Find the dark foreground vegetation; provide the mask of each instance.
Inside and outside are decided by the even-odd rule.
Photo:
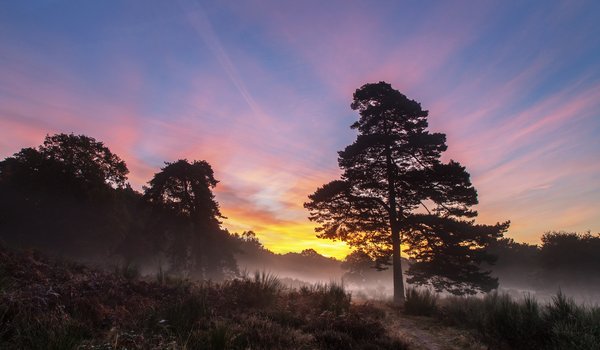
[[[475,331],[492,349],[522,349],[591,350],[600,348],[600,309],[596,306],[585,306],[579,305],[559,291],[550,303],[544,304],[527,295],[518,301],[506,294],[490,293],[482,298],[474,297],[459,297],[455,296],[439,299],[437,295],[428,290],[408,289],[405,313],[420,315],[433,316],[452,326],[461,327]]]
[[[404,343],[387,335],[382,319],[384,315],[381,310],[367,305],[352,305],[350,296],[337,284],[318,285],[287,290],[275,276],[260,273],[219,283],[194,283],[160,274],[149,280],[139,280],[125,269],[109,273],[62,260],[51,260],[33,251],[19,252],[0,247],[0,348],[5,349],[316,349],[407,349]]]
[[[0,349],[343,349],[413,349],[414,341],[398,338],[397,320],[412,315],[429,316],[428,320],[417,317],[410,322],[423,322],[426,332],[430,324],[442,324],[472,333],[491,349],[597,349],[600,342],[600,308],[578,305],[560,292],[551,303],[543,304],[528,296],[518,301],[507,295],[492,293],[482,297],[441,297],[427,290],[409,289],[404,310],[399,312],[380,303],[369,304],[353,301],[342,286],[333,283],[307,286],[296,289],[286,288],[277,277],[264,273],[257,273],[217,283],[195,283],[162,273],[149,277],[139,277],[131,269],[116,269],[110,273],[65,260],[50,259],[35,251],[18,251],[0,247]],[[412,338],[424,336],[422,332]]]

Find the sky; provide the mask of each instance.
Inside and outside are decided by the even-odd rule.
[[[466,167],[479,194],[478,222],[490,224],[510,219],[509,237],[521,242],[539,243],[542,233],[552,230],[600,233],[600,1],[213,1],[182,0],[166,1],[143,0],[119,1],[43,0],[39,1],[0,1],[0,159],[7,157],[25,147],[40,146],[45,135],[63,132],[88,135],[101,141],[129,164],[131,185],[138,190],[169,160],[208,160],[220,182],[214,192],[225,216],[224,226],[234,233],[253,229],[268,249],[281,253],[312,248],[327,256],[342,257],[350,250],[344,243],[317,239],[302,205],[319,186],[338,178],[337,152],[353,142],[357,134],[348,127],[359,117],[350,107],[353,91],[367,83],[385,81],[429,111],[430,131],[447,133],[448,150],[443,158],[456,160]]]

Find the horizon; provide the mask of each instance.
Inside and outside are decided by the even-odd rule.
[[[478,223],[512,222],[507,237],[535,245],[546,231],[600,232],[600,139],[600,69],[600,27],[597,23],[598,2],[505,4],[432,3],[407,5],[383,4],[376,8],[360,2],[282,4],[275,2],[214,3],[183,0],[167,4],[153,1],[119,6],[119,2],[85,3],[50,1],[0,4],[0,154],[2,160],[23,148],[40,146],[45,134],[62,133],[84,134],[102,142],[128,163],[130,184],[139,191],[165,163],[183,159],[208,161],[219,183],[214,192],[225,217],[224,226],[232,232],[254,230],[265,247],[276,253],[297,252],[311,248],[323,255],[341,259],[349,250],[344,243],[317,239],[303,204],[319,186],[339,177],[336,153],[354,141],[356,133],[348,127],[359,117],[349,108],[353,92],[364,84],[384,80],[429,111],[429,130],[446,134],[448,147],[443,160],[455,159],[466,167],[479,194]]]

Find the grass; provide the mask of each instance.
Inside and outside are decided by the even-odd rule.
[[[431,315],[442,319],[447,324],[473,330],[493,349],[562,349],[597,350],[600,343],[600,309],[596,307],[588,307],[576,304],[572,300],[559,291],[550,303],[542,305],[529,295],[517,301],[506,294],[491,293],[481,297],[449,297],[438,300],[436,296],[428,290],[408,289],[405,312],[410,314]]]
[[[364,306],[352,305],[350,296],[341,285],[333,283],[315,285],[301,289],[287,289],[275,275],[259,272],[221,283],[194,283],[180,279],[171,281],[167,275],[149,279],[130,276],[126,270],[107,273],[80,265],[48,259],[39,255],[0,249],[1,277],[8,282],[0,292],[0,349],[7,349],[270,349],[407,349],[401,340],[390,337],[383,326],[384,317]]]
[[[438,298],[437,294],[428,289],[420,289],[409,287],[406,291],[406,300],[404,305],[404,309],[407,314],[429,316],[434,315],[438,310]]]
[[[310,296],[314,304],[313,307],[322,312],[330,312],[336,315],[339,315],[349,310],[351,302],[351,295],[344,289],[343,285],[332,281],[326,284],[320,283],[300,288],[300,292],[304,295]]]
[[[114,272],[115,276],[121,277],[129,281],[138,279],[141,275],[140,269],[137,265],[130,263],[122,263],[124,264],[119,264],[114,266]]]

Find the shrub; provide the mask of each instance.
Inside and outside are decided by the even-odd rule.
[[[417,315],[430,316],[436,313],[437,309],[437,304],[438,298],[437,294],[428,289],[420,289],[409,287],[411,288],[407,288],[406,299],[404,306],[404,309],[407,314]]]
[[[390,337],[383,326],[387,314],[369,305],[350,305],[350,296],[341,285],[333,283],[314,285],[300,291],[286,290],[276,276],[262,272],[218,284],[208,282],[200,284],[181,279],[172,281],[165,275],[160,281],[136,280],[126,281],[121,274],[107,273],[77,265],[58,263],[33,255],[6,253],[0,249],[0,265],[10,282],[5,290],[0,291],[0,349],[19,349],[187,349],[309,349],[322,348],[381,349],[404,349],[402,343]]]
[[[343,285],[332,281],[325,284],[318,283],[308,287],[303,287],[300,292],[310,296],[314,307],[320,312],[331,312],[338,315],[348,311],[351,303],[351,296],[345,289]]]
[[[18,302],[7,302],[0,305],[0,348],[5,349],[57,350],[74,349],[84,339],[89,336],[91,332],[82,324],[71,318],[59,311],[48,312],[40,315],[37,309],[27,305],[23,305]]]
[[[115,276],[123,278],[126,280],[130,281],[138,279],[141,275],[141,274],[139,266],[131,263],[123,263],[125,264],[115,266],[114,271]]]
[[[256,271],[252,277],[246,275],[239,279],[223,282],[221,285],[222,292],[226,294],[231,303],[239,307],[254,308],[265,308],[273,305],[282,291],[284,287],[277,276],[263,271]]]
[[[162,325],[181,342],[185,342],[196,329],[200,327],[199,323],[209,314],[205,292],[202,288],[189,295],[185,296],[181,299],[167,305],[158,313],[158,317],[153,318],[154,322],[158,318],[158,323]]]
[[[546,309],[546,322],[549,326],[550,334],[549,338],[553,349],[596,349],[600,343],[600,309],[576,305],[572,299],[566,297],[560,290]]]
[[[321,348],[330,349],[346,349],[350,348],[365,349],[406,349],[407,347],[405,343],[392,339],[387,336],[386,330],[381,321],[381,320],[369,317],[369,314],[360,313],[353,309],[348,312],[337,316],[327,312],[322,314],[309,325],[305,328],[311,331],[315,336]]]
[[[271,319],[255,314],[249,315],[240,315],[234,319],[236,324],[233,328],[235,335],[232,339],[232,344],[231,348],[238,349],[314,349],[314,337],[310,334],[301,331],[301,330],[292,328],[282,325]]]

